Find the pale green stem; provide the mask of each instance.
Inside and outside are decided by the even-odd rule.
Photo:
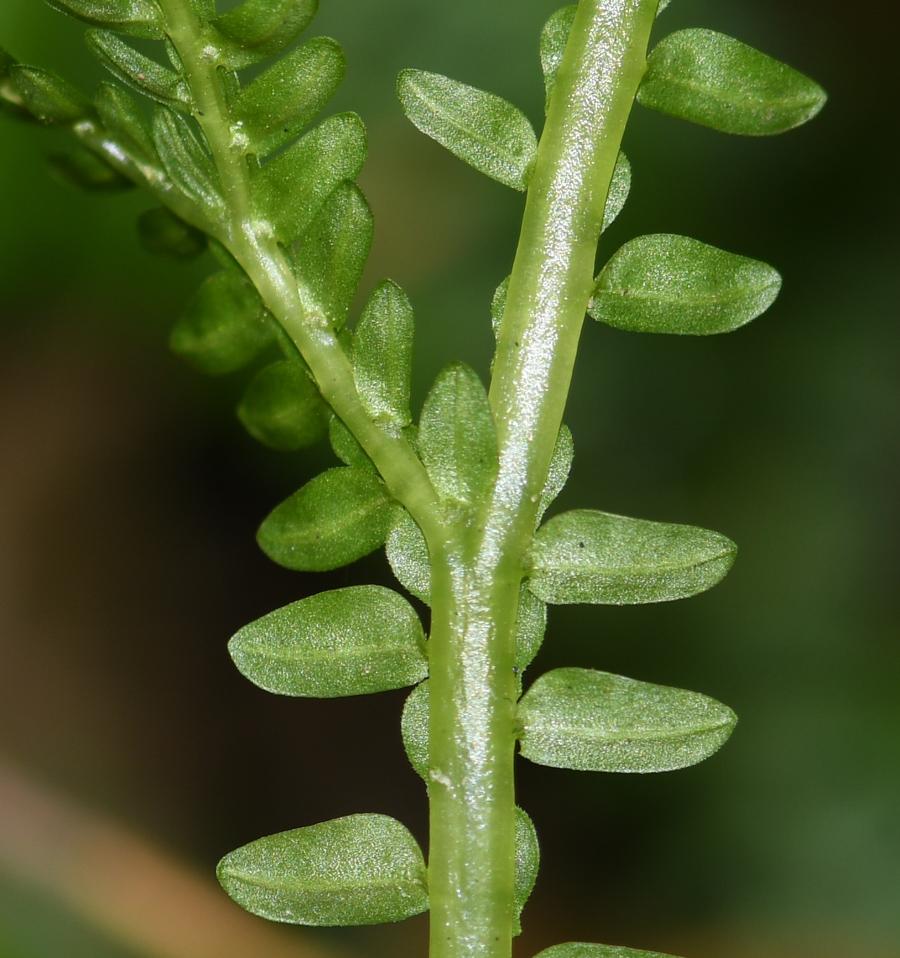
[[[456,550],[433,565],[430,670],[431,841],[429,869],[432,924],[431,958],[509,958],[511,947],[514,830],[515,624],[520,583],[525,571],[537,505],[562,419],[583,318],[592,287],[594,262],[609,185],[625,126],[646,62],[646,50],[658,0],[581,0],[559,73],[528,194],[521,235],[498,339],[491,396],[500,449],[500,471],[494,495]]]
[[[438,517],[435,493],[422,464],[403,435],[390,433],[374,422],[361,403],[349,361],[325,312],[309,291],[296,280],[281,248],[265,223],[255,216],[251,195],[250,173],[217,76],[217,59],[206,54],[209,47],[202,28],[185,0],[160,0],[167,22],[167,31],[184,64],[195,106],[195,118],[203,131],[216,164],[226,208],[222,240],[255,284],[266,306],[286,330],[310,368],[322,394],[372,459],[393,495],[409,510],[424,531],[443,539],[442,525]]]

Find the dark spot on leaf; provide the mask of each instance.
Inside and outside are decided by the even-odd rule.
[[[585,546],[584,542],[579,542],[579,548],[585,548]]]

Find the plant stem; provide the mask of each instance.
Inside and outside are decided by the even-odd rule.
[[[646,62],[646,50],[658,0],[581,0],[554,90],[527,199],[521,235],[500,330],[490,398],[498,433],[501,467],[492,499],[454,547],[432,557],[432,633],[430,645],[430,700],[431,818],[429,880],[432,929],[430,958],[506,958],[510,955],[514,869],[515,622],[537,505],[562,419],[582,323],[593,282],[594,261],[608,190],[624,129]]]
[[[268,309],[286,330],[311,370],[323,396],[354,435],[379,470],[393,496],[403,504],[426,532],[443,541],[444,536],[436,508],[437,498],[426,472],[404,436],[383,430],[365,411],[355,384],[352,367],[325,312],[308,289],[296,279],[281,248],[263,220],[255,216],[251,197],[250,174],[218,76],[218,62],[207,53],[211,46],[187,0],[159,0],[167,21],[167,31],[184,65],[195,105],[195,118],[204,132],[216,165],[225,201],[227,222],[218,234],[254,283]]]

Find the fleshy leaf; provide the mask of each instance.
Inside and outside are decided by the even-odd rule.
[[[189,260],[201,254],[208,247],[206,234],[182,220],[167,208],[158,207],[144,212],[138,217],[137,224],[139,239],[144,249],[156,255],[166,256],[179,260]]]
[[[462,362],[455,362],[447,366],[437,377],[425,401],[421,414],[418,442],[422,460],[439,495],[456,502],[475,505],[490,491],[497,473],[497,446],[493,420],[485,388],[476,373]]]
[[[190,101],[190,92],[185,78],[139,52],[119,38],[116,34],[106,30],[93,29],[86,32],[85,40],[92,53],[121,81],[158,102],[176,109],[186,110]]]
[[[364,308],[354,334],[352,352],[354,378],[362,400],[367,410],[376,422],[389,423],[402,428],[411,423],[410,402],[414,324],[413,311],[408,299],[400,287],[389,280],[383,280],[375,287]]]
[[[825,104],[826,94],[818,84],[792,68],[728,36],[705,29],[687,29],[672,34],[662,40],[650,54],[647,70],[638,91],[637,100],[645,107],[724,132],[745,135],[770,135],[787,131],[813,118]]]
[[[542,645],[547,623],[547,604],[539,599],[523,584],[520,591],[518,615],[516,625],[516,666],[519,676],[531,663]]]
[[[622,210],[630,193],[632,176],[630,163],[624,153],[620,151],[617,156],[607,196],[601,232],[606,230],[618,216]]]
[[[131,96],[114,84],[103,81],[99,84],[95,98],[95,104],[104,127],[116,140],[119,145],[129,153],[147,162],[156,162],[156,154],[149,125],[143,113]]]
[[[257,538],[261,548],[275,562],[294,571],[326,571],[346,565],[368,554],[383,544],[394,519],[395,506],[384,485],[374,473],[338,466],[316,477],[273,510],[260,527]]]
[[[375,473],[375,466],[351,431],[338,416],[334,415],[330,419],[328,427],[329,441],[335,454],[344,464]]]
[[[553,13],[543,27],[540,39],[540,56],[545,88],[545,112],[549,110],[550,101],[571,29],[574,22],[577,6],[573,4],[562,8]]]
[[[305,233],[322,204],[342,181],[355,179],[362,168],[367,152],[366,131],[361,121],[355,114],[347,113],[328,118],[282,153],[265,164],[255,177],[253,183],[254,205],[270,220],[280,241],[288,247]]]
[[[256,290],[246,278],[234,271],[223,271],[214,275],[205,281],[173,329],[170,338],[171,348],[203,371],[212,374],[222,374],[236,370],[252,360],[273,339],[273,328]]]
[[[295,270],[299,278],[307,287],[324,310],[333,328],[340,328],[345,322],[363,271],[372,241],[373,223],[372,213],[364,196],[355,184],[343,181],[331,194],[322,206],[304,235],[294,259]]]
[[[560,429],[551,458],[546,482],[541,493],[536,518],[536,525],[540,522],[549,505],[556,499],[564,487],[568,479],[574,456],[574,445],[571,431],[564,423]]]
[[[292,451],[312,445],[323,438],[327,430],[328,410],[318,390],[303,365],[299,362],[283,361],[262,368],[251,381],[237,410],[238,417],[252,436],[265,445],[281,451]]]
[[[386,556],[396,577],[406,590],[429,605],[431,576],[428,547],[424,536],[416,522],[406,510],[398,510],[394,523],[386,539]]]
[[[590,510],[573,510],[553,517],[537,531],[534,542],[533,566],[527,586],[541,599],[552,604],[583,603],[623,605],[667,601],[695,595],[712,587],[725,576],[735,559],[737,547],[723,535],[697,527],[636,519]]]
[[[244,2],[211,21],[226,41],[226,55],[232,68],[238,69],[275,55],[286,49],[302,34],[317,12],[318,0],[244,0]]]
[[[345,588],[319,593],[275,611],[241,629],[229,642],[229,651],[240,672],[263,689],[279,694],[308,697],[333,697],[373,693],[417,684],[428,675],[428,662],[424,652],[425,635],[413,606],[397,593],[383,587],[372,585]]]
[[[732,331],[757,317],[772,304],[781,287],[781,277],[773,268],[762,262],[726,252],[688,237],[668,234],[653,234],[639,237],[627,243],[614,254],[598,277],[589,312],[592,317],[611,326],[629,331],[694,335],[707,335]]]
[[[540,850],[536,832],[530,817],[520,807],[515,808],[515,848],[516,852],[515,873],[513,936],[521,934],[521,925],[519,917],[534,888],[540,864]]]
[[[46,125],[61,126],[75,123],[94,114],[94,109],[89,99],[67,81],[49,71],[40,68],[14,63],[8,66],[8,75],[23,106],[37,119]]]
[[[513,105],[500,97],[440,75],[416,70],[404,70],[398,78],[398,95],[407,116],[416,127],[481,172],[504,184],[523,191],[527,188],[529,176],[537,155],[537,139],[528,118]]]
[[[153,137],[156,150],[171,180],[189,197],[208,211],[214,211],[224,206],[217,171],[207,150],[199,141],[188,119],[183,115],[164,106],[156,106],[153,117]]]
[[[662,772],[690,766],[710,756],[722,746],[733,730],[738,719],[730,709],[707,696],[675,688],[659,686],[599,671],[563,667],[539,677],[519,703],[521,755],[538,764],[567,769],[636,773]]]
[[[55,175],[64,182],[79,189],[96,192],[115,192],[133,188],[135,184],[120,174],[102,159],[87,149],[80,149],[69,153],[52,154],[47,158]]]
[[[161,39],[165,36],[163,15],[157,3],[152,0],[46,0],[51,7],[95,26],[104,26],[120,32],[147,39]]]
[[[36,117],[25,108],[21,95],[12,78],[12,69],[19,63],[8,51],[0,46],[0,117],[4,116],[10,119],[27,122],[37,122]]]
[[[241,91],[234,109],[235,121],[248,141],[247,152],[265,156],[292,140],[320,111],[336,91],[344,76],[345,58],[340,46],[329,38],[320,37],[309,41],[284,56]]]
[[[401,716],[401,733],[405,751],[413,768],[427,783],[429,779],[429,684],[427,679],[414,688],[406,699]]]
[[[572,942],[553,946],[539,953],[535,958],[674,958],[667,955],[624,947],[585,943],[576,943]],[[661,7],[668,1],[661,0]]]
[[[359,814],[281,833],[254,841],[223,857],[217,869],[218,879],[229,896],[249,912],[274,921],[316,926],[341,926],[375,924],[401,920],[428,910],[427,875],[421,850],[410,832],[399,822],[385,815]]]

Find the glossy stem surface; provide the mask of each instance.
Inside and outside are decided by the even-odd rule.
[[[537,506],[562,419],[583,318],[593,283],[594,262],[608,190],[624,129],[646,62],[646,51],[658,0],[581,0],[559,73],[528,194],[521,235],[500,330],[490,397],[499,438],[500,470],[493,496],[451,548],[438,552],[432,543],[432,634],[430,644],[430,776],[431,827],[429,880],[432,925],[430,958],[510,958],[514,871],[515,622]]]

